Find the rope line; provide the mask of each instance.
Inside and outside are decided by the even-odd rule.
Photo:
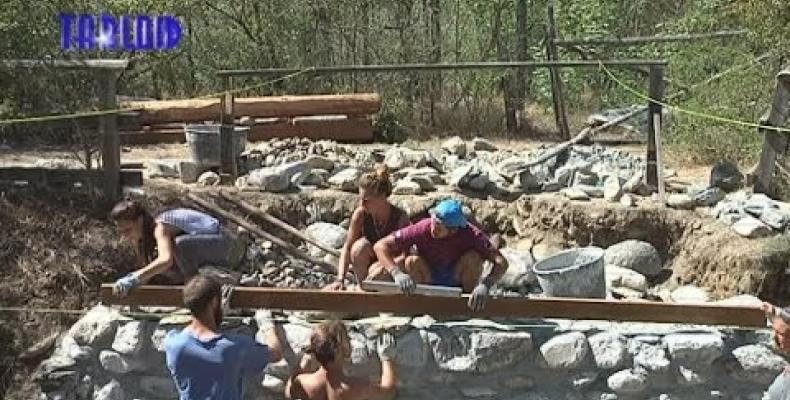
[[[45,122],[86,117],[91,117],[115,114],[139,110],[135,108],[122,107],[113,109],[92,111],[69,113],[71,114],[56,114],[43,116],[20,118],[0,120],[0,126],[38,122]],[[252,90],[284,81],[309,72],[313,71],[315,67],[310,67],[278,78],[236,89],[227,90],[196,97],[199,99],[213,98],[228,94],[233,94],[245,91]]]
[[[762,130],[771,130],[780,133],[790,133],[790,128],[777,127],[750,122],[738,120],[684,108],[655,99],[641,92],[626,84],[619,79],[602,63],[599,63],[600,69],[606,73],[610,79],[611,79],[624,89],[640,99],[658,104],[669,109],[685,114],[700,118],[712,120],[719,122],[743,126],[744,127],[754,128]]]

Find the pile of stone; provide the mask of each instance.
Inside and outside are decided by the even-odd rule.
[[[750,194],[743,192],[736,192],[727,196],[710,211],[712,215],[731,227],[733,231],[744,237],[751,238],[765,237],[774,234],[786,232],[790,221],[790,204],[776,201],[763,194]]]
[[[771,349],[770,331],[747,332],[721,331],[708,327],[673,326],[664,324],[546,321],[545,325],[511,325],[480,319],[439,323],[428,315],[414,318],[376,317],[348,322],[352,354],[345,366],[350,374],[376,379],[379,371],[374,343],[382,331],[395,332],[397,346],[394,360],[399,372],[398,397],[412,399],[619,399],[723,399],[760,398],[770,382],[789,364]],[[177,397],[175,385],[165,365],[163,342],[168,330],[182,328],[189,320],[187,315],[173,315],[157,321],[130,319],[107,307],[96,306],[59,339],[53,354],[40,365],[33,378],[48,400],[71,400],[172,399]],[[286,381],[292,372],[284,360],[267,366],[265,375],[244,376],[245,399],[280,398]],[[309,343],[312,323],[292,314],[282,327],[288,344],[299,360]],[[261,338],[260,326],[270,325],[269,314],[262,311],[233,325],[223,327],[225,332]]]

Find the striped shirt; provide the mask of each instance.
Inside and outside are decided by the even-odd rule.
[[[216,218],[201,212],[195,210],[183,208],[177,208],[161,213],[156,217],[156,221],[162,223],[173,226],[190,235],[199,234],[215,234],[220,233],[220,223]]]

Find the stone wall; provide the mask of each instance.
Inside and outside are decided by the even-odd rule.
[[[766,388],[787,363],[770,345],[770,331],[719,330],[709,327],[650,324],[557,321],[553,320],[496,322],[484,320],[437,321],[428,316],[414,318],[380,317],[350,321],[353,354],[348,366],[351,372],[376,376],[379,370],[374,341],[383,328],[394,332],[397,338],[399,395],[401,399],[697,399],[761,399]],[[186,323],[184,317],[169,317],[158,321],[130,319],[107,307],[97,306],[64,334],[52,356],[42,363],[35,377],[47,399],[74,400],[175,399],[176,392],[165,365],[162,344],[165,333]],[[279,399],[289,371],[285,362],[269,365],[265,375],[246,380],[246,399]],[[311,334],[310,324],[292,315],[284,328],[290,344],[299,357]],[[257,329],[254,317],[227,327],[230,331],[253,335]]]

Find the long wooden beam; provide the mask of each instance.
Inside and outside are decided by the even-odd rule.
[[[637,66],[666,65],[668,61],[660,60],[627,59],[629,60],[583,60],[533,61],[489,62],[471,62],[427,64],[391,64],[369,65],[352,65],[320,67],[273,68],[251,69],[221,70],[217,72],[218,76],[244,76],[267,75],[290,74],[305,71],[312,73],[327,73],[382,72],[427,71],[453,70],[490,69],[533,68],[582,68],[599,67],[601,63],[609,67],[626,66]]]
[[[344,312],[353,313],[372,313],[387,312],[408,315],[441,315],[489,317],[551,318],[583,320],[598,320],[679,323],[752,327],[766,327],[766,317],[758,307],[728,306],[712,304],[686,304],[632,301],[615,301],[588,299],[550,298],[531,299],[523,298],[490,298],[483,311],[473,312],[467,307],[468,295],[458,298],[431,296],[339,291],[331,292],[316,290],[237,287],[231,301],[232,307]],[[112,294],[112,284],[103,284],[100,291],[102,301],[109,304],[160,306],[182,306],[182,293],[180,286],[144,286],[136,288],[127,297],[119,298]]]
[[[720,39],[729,38],[746,34],[748,30],[735,30],[731,31],[724,31],[696,34],[663,35],[655,36],[621,37],[580,38],[562,39],[558,39],[552,40],[556,45],[563,46],[594,45],[610,45],[623,46],[673,42],[684,42],[711,39]]]
[[[0,60],[0,67],[8,69],[19,68],[27,69],[46,68],[73,69],[93,69],[116,70],[123,70],[127,68],[129,61],[120,59],[88,59],[84,60]]]

